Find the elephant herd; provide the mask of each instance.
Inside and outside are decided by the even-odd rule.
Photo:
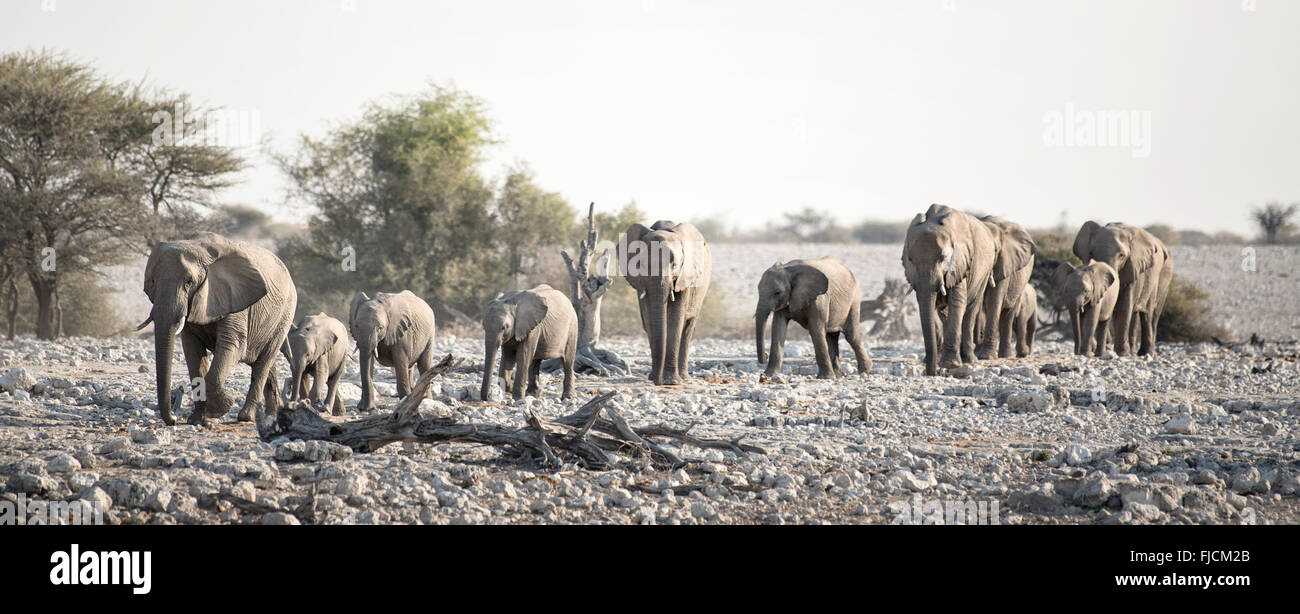
[[[171,353],[179,336],[195,407],[188,420],[199,425],[224,415],[231,405],[222,386],[236,360],[251,365],[251,384],[237,419],[248,422],[262,403],[274,415],[281,400],[272,365],[278,352],[291,364],[289,401],[308,400],[339,416],[345,410],[337,388],[348,357],[349,339],[355,340],[361,361],[362,395],[357,410],[375,409],[374,363],[394,369],[398,396],[408,396],[413,386],[411,369],[429,370],[434,358],[435,314],[427,303],[411,292],[356,294],[349,304],[347,324],[322,313],[292,323],[298,296],[288,269],[271,251],[208,232],[186,240],[158,243],[146,263],[144,289],[153,306],[139,330],[154,323],[158,408],[163,422],[174,425]],[[927,376],[984,359],[1027,356],[1032,350],[1038,298],[1029,281],[1038,247],[1022,226],[994,216],[978,216],[934,204],[909,223],[902,252],[902,268],[918,302]],[[1060,264],[1050,277],[1068,307],[1076,354],[1102,354],[1111,342],[1117,355],[1153,353],[1157,326],[1173,273],[1168,247],[1145,230],[1119,222],[1101,226],[1089,220],[1078,232],[1072,250],[1084,265]],[[703,236],[692,224],[660,221],[650,226],[630,225],[615,251],[622,275],[635,292],[651,355],[648,379],[656,385],[676,385],[687,381],[690,345],[711,278],[711,252]],[[819,378],[843,377],[838,343],[842,335],[855,354],[857,374],[869,373],[872,364],[860,331],[860,289],[851,269],[835,258],[775,262],[759,279],[754,331],[758,362],[766,364],[764,379],[779,378],[789,321],[799,323],[811,336]],[[558,358],[563,368],[563,399],[572,398],[579,324],[571,299],[548,285],[492,298],[484,310],[484,363],[480,399],[491,399],[494,367],[500,354],[499,376],[513,399],[540,393],[538,377],[542,360]],[[764,332],[771,318],[770,349],[764,345]]]

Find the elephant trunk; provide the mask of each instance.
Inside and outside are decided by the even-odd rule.
[[[374,409],[373,375],[375,359],[375,346],[371,345],[365,340],[358,340],[358,349],[360,356],[360,368],[362,383],[362,397],[358,406],[358,411],[366,411]]]
[[[1069,308],[1070,323],[1074,338],[1074,349],[1076,355],[1084,355],[1086,352],[1086,344],[1081,326],[1081,312],[1082,308],[1076,300],[1076,303]]]
[[[309,360],[308,353],[301,348],[295,347],[292,351],[292,358],[291,362],[292,370],[292,379],[290,393],[290,401],[295,402],[301,400],[307,396],[305,389],[305,382],[303,376],[308,366]]]
[[[650,376],[652,381],[657,385],[663,385],[663,375],[666,369],[667,316],[666,289],[658,288],[649,291],[649,304],[651,313],[649,319],[649,330],[652,359],[652,370]]]
[[[483,401],[490,401],[491,384],[500,344],[496,341],[496,337],[489,332],[485,332],[485,358],[483,370],[483,375],[480,392],[480,399]]]
[[[155,330],[155,346],[156,380],[159,415],[166,425],[175,425],[175,420],[171,412],[170,388],[171,384],[174,335],[173,327],[166,326],[161,323],[156,323]]]
[[[764,333],[771,311],[770,307],[762,303],[760,303],[755,315],[755,335],[757,355],[757,360],[759,364],[766,364],[768,358],[764,338]]]
[[[176,336],[183,327],[187,316],[183,301],[178,301],[181,307],[171,314],[157,305],[151,310],[150,317],[154,323],[156,380],[159,415],[165,424],[174,426],[175,420],[171,412],[171,384],[174,340]]]
[[[923,283],[916,290],[916,294],[921,323],[921,329],[925,349],[926,375],[938,375],[938,324],[937,312],[933,286]]]

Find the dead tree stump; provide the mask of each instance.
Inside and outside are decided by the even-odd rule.
[[[576,463],[589,469],[601,470],[616,465],[615,454],[645,458],[659,468],[676,469],[689,463],[661,445],[655,438],[674,439],[699,448],[716,448],[742,454],[751,453],[766,454],[762,448],[741,443],[739,439],[702,439],[690,435],[691,427],[679,429],[661,425],[633,427],[618,410],[607,404],[617,394],[612,392],[596,396],[573,413],[553,421],[544,420],[526,408],[526,426],[521,428],[491,424],[457,422],[454,418],[421,415],[419,408],[433,378],[453,368],[457,362],[449,353],[439,364],[420,375],[410,395],[400,401],[394,411],[343,423],[332,422],[313,409],[309,402],[301,401],[270,415],[259,409],[257,420],[259,438],[268,442],[278,438],[328,441],[346,446],[356,452],[372,452],[395,442],[414,442],[431,444],[468,443],[488,445],[512,451],[552,469],[557,469],[568,463]]]
[[[886,278],[885,287],[875,300],[863,300],[860,304],[860,317],[861,321],[874,320],[873,326],[869,333],[869,338],[881,340],[894,340],[911,338],[911,334],[906,324],[907,315],[916,311],[915,303],[906,299],[912,288],[905,280],[897,278]]]
[[[570,297],[579,320],[579,334],[575,368],[579,372],[603,376],[630,373],[626,362],[613,351],[597,348],[600,332],[600,305],[611,284],[611,278],[604,273],[592,270],[593,260],[609,257],[607,251],[597,255],[595,251],[598,237],[594,221],[594,203],[590,203],[586,239],[581,242],[577,258],[571,257],[568,252],[562,250],[561,254],[567,267],[571,282]],[[559,360],[552,360],[543,366],[549,370],[559,370]],[[607,261],[601,270],[608,271]]]

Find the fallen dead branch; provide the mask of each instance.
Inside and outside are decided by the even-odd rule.
[[[393,412],[342,423],[330,422],[304,401],[282,409],[273,417],[258,417],[259,437],[266,442],[281,437],[305,440],[324,440],[347,446],[356,452],[373,452],[395,442],[413,442],[429,444],[471,443],[495,446],[535,459],[548,468],[558,469],[568,462],[576,462],[589,469],[606,469],[614,463],[614,454],[650,459],[655,465],[675,469],[689,463],[661,445],[655,438],[676,440],[696,447],[728,450],[738,453],[766,454],[762,448],[740,442],[740,438],[728,440],[698,438],[689,434],[689,429],[675,429],[663,425],[635,427],[617,410],[609,405],[616,393],[598,395],[570,414],[551,422],[526,409],[526,427],[520,428],[491,424],[458,422],[455,418],[422,416],[418,409],[433,379],[451,369],[460,361],[449,355],[418,378],[410,395],[399,402]]]

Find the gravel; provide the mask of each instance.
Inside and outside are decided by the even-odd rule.
[[[226,386],[236,405],[215,428],[161,425],[154,406],[152,342],[145,338],[0,341],[0,423],[0,497],[97,503],[109,524],[712,524],[903,523],[945,521],[925,511],[967,504],[983,506],[979,521],[1003,524],[1300,523],[1300,347],[1295,338],[1297,286],[1274,271],[1278,262],[1295,262],[1300,249],[1260,248],[1253,278],[1241,272],[1240,248],[1175,249],[1175,271],[1200,276],[1238,341],[1256,332],[1269,341],[1258,344],[1161,344],[1155,357],[1074,357],[1063,339],[1040,338],[1030,358],[986,361],[949,376],[923,377],[920,342],[867,342],[876,365],[869,375],[852,374],[843,380],[817,380],[811,345],[802,332],[791,334],[782,382],[760,383],[751,340],[698,337],[692,346],[692,382],[676,389],[646,386],[649,355],[643,338],[603,338],[601,345],[630,360],[633,375],[601,378],[578,375],[576,399],[560,402],[558,375],[543,374],[543,397],[519,403],[475,401],[482,362],[482,339],[442,337],[437,351],[463,357],[465,364],[436,381],[421,411],[459,421],[525,427],[523,407],[553,420],[601,391],[616,391],[614,403],[632,423],[688,427],[697,438],[736,439],[763,448],[767,454],[741,454],[666,441],[663,446],[689,462],[682,469],[661,469],[633,456],[621,456],[609,471],[593,471],[572,465],[550,472],[490,446],[393,444],[369,454],[326,442],[259,441],[250,424],[232,422],[248,384],[248,366],[236,366]],[[754,279],[772,260],[830,253],[853,265],[868,297],[899,267],[894,246],[715,246],[715,275],[742,316],[752,308],[751,286],[728,278],[742,273]],[[394,405],[392,370],[380,368],[376,383],[381,409]],[[360,396],[355,364],[344,373],[341,391],[349,406]],[[276,375],[284,381],[288,367],[279,360]]]

